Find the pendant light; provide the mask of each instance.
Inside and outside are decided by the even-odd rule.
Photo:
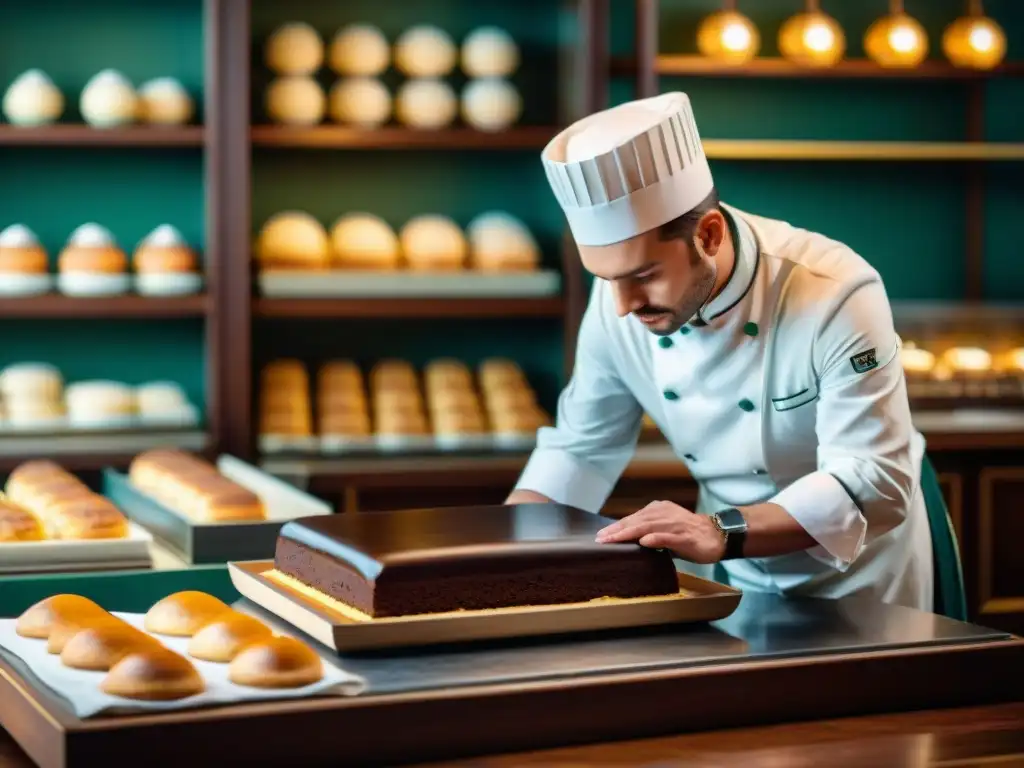
[[[779,49],[783,56],[801,66],[816,67],[833,67],[844,55],[846,42],[843,30],[835,19],[821,11],[818,0],[806,0],[805,11],[792,16],[782,25],[779,35]]]
[[[903,0],[890,0],[889,14],[875,21],[866,32],[864,43],[865,53],[883,68],[912,68],[918,66],[927,56],[929,47],[927,35],[921,24],[904,11]]]
[[[698,51],[703,55],[729,65],[741,65],[748,62],[756,56],[760,48],[760,36],[756,26],[749,18],[736,10],[736,0],[724,0],[723,9],[708,16],[701,22],[697,34]]]
[[[942,40],[943,49],[947,57],[955,66],[982,70],[991,69],[1001,63],[1006,53],[1006,36],[1001,27],[992,19],[984,15],[981,0],[969,0],[967,15],[956,20],[945,30]]]

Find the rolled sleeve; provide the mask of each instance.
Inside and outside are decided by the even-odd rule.
[[[641,427],[642,409],[631,391],[617,372],[612,347],[615,342],[614,311],[607,303],[607,294],[598,280],[581,323],[573,376],[560,396],[554,426],[540,429],[537,436],[537,445],[515,487],[519,490],[531,490],[561,503],[595,512],[599,511],[633,455]]]
[[[809,554],[844,571],[870,542],[901,524],[908,513],[917,477],[911,448],[914,433],[899,352],[899,340],[893,325],[891,310],[881,280],[875,279],[856,287],[818,329],[813,353],[819,376],[819,396],[816,421],[818,470],[791,484],[770,500],[788,511],[820,545]]]

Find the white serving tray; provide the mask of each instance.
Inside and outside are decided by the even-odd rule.
[[[557,296],[561,290],[561,276],[556,270],[540,270],[533,272],[492,273],[469,271],[442,273],[432,273],[395,270],[382,272],[341,270],[327,272],[281,271],[260,272],[258,279],[261,296],[273,298],[513,298]]]
[[[119,567],[139,566],[148,568],[151,563],[150,546],[153,540],[151,534],[139,525],[129,522],[129,536],[120,539],[70,540],[50,540],[26,542],[10,542],[0,543],[0,573],[44,572],[62,570],[85,570],[104,566]]]

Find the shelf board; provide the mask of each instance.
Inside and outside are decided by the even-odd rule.
[[[204,144],[204,128],[200,126],[132,126],[120,128],[99,129],[79,124],[62,124],[29,128],[7,125],[0,126],[0,146],[71,146],[152,147],[198,147]]]
[[[445,149],[462,150],[485,149],[542,149],[557,133],[560,128],[544,126],[519,126],[504,131],[491,133],[460,127],[438,130],[417,130],[398,127],[384,127],[377,129],[361,129],[338,125],[321,125],[310,127],[297,127],[273,125],[255,126],[251,129],[251,141],[254,146],[268,147],[362,149]]]
[[[57,433],[0,430],[0,472],[6,471],[31,458],[49,457],[69,471],[96,470],[108,466],[126,466],[134,456],[143,451],[164,447],[174,447],[191,452],[203,452],[210,446],[210,437],[201,429],[154,429],[113,432],[83,430],[79,432],[68,431]]]
[[[894,79],[975,80],[1004,76],[1024,76],[1024,62],[1008,62],[989,72],[959,68],[941,59],[928,60],[913,69],[895,69],[885,68],[868,59],[847,59],[830,68],[814,68],[798,66],[782,58],[774,57],[757,58],[743,65],[729,66],[700,55],[659,55],[655,65],[657,73],[664,76],[693,76],[735,78],[851,79]],[[636,72],[636,62],[626,58],[617,58],[612,61],[612,73],[619,75],[631,74]]]
[[[305,298],[256,298],[253,302],[253,314],[259,317],[272,318],[435,318],[560,317],[564,310],[564,299],[555,297],[500,298],[370,298],[363,299]]]
[[[209,304],[206,294],[177,297],[149,297],[134,295],[88,298],[73,297],[56,294],[20,298],[4,297],[0,305],[0,318],[50,318],[54,319],[73,318],[122,318],[126,319],[203,317],[207,312]]]
[[[1024,143],[948,142],[829,141],[809,140],[755,140],[705,139],[702,143],[708,157],[712,159],[747,160],[816,160],[857,161],[1024,161]]]

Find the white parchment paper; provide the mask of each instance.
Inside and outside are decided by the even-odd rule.
[[[63,665],[58,655],[49,654],[46,649],[46,641],[21,637],[15,631],[16,619],[0,619],[0,647],[26,664],[38,680],[66,700],[77,717],[84,719],[100,714],[182,710],[218,704],[298,698],[328,695],[352,696],[362,692],[367,685],[364,679],[344,671],[329,659],[323,658],[324,675],[321,681],[312,685],[293,689],[262,689],[236,685],[228,679],[228,665],[195,659],[187,654],[188,637],[171,637],[152,635],[167,647],[188,659],[205,679],[206,689],[202,694],[174,701],[141,701],[108,695],[99,688],[106,673],[73,669]],[[113,612],[118,617],[143,630],[143,614]]]

